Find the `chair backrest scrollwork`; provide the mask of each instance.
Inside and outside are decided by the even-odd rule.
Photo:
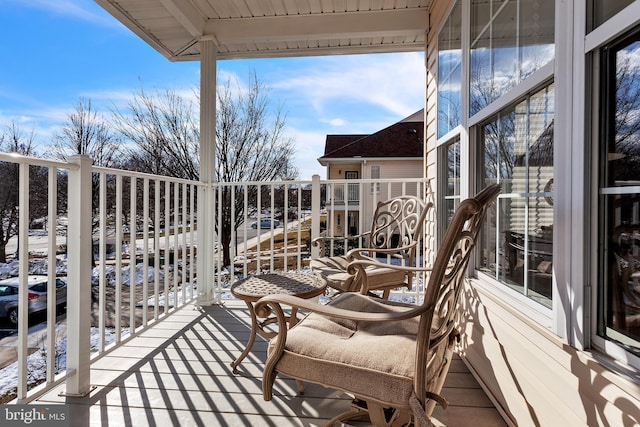
[[[400,196],[378,204],[374,214],[374,218],[368,244],[373,253],[377,249],[389,249],[400,248],[400,250],[391,257],[403,259],[412,265],[416,247],[415,243],[420,239],[426,214],[429,206],[419,198],[411,196]]]
[[[500,192],[500,184],[495,184],[486,188],[475,197],[463,201],[456,210],[438,250],[425,292],[423,304],[433,307],[429,314],[422,317],[421,326],[430,330],[422,332],[426,339],[419,343],[417,363],[416,368],[424,373],[429,371],[431,361],[425,360],[427,352],[431,354],[437,353],[436,347],[447,344],[452,335],[455,325],[458,300],[461,293],[469,262],[487,211]],[[416,391],[419,392],[421,387],[420,378],[424,379],[426,375],[416,375]]]

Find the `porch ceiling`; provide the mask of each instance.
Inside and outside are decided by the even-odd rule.
[[[199,38],[210,37],[217,43],[218,59],[275,57],[416,51],[424,50],[428,20],[428,10],[431,0],[184,0],[95,0],[98,4],[171,61],[200,60]]]

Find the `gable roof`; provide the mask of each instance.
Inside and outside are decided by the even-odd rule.
[[[424,128],[423,115],[425,110],[421,110],[416,113],[388,127],[370,135],[327,135],[324,155],[318,159],[321,164],[330,159],[363,158],[408,157],[422,158],[424,151],[423,140]]]

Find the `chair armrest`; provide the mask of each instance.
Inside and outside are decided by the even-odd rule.
[[[403,252],[408,251],[416,246],[418,242],[417,241],[408,245],[399,247],[391,248],[355,248],[350,250],[346,255],[347,259],[352,260],[359,259],[376,260],[370,256],[363,254],[366,253],[372,253],[370,252],[385,254],[391,254],[391,255]]]
[[[431,267],[420,267],[401,265],[387,263],[381,262],[375,259],[368,257],[361,258],[355,259],[350,262],[348,266],[348,270],[353,269],[364,269],[367,265],[394,269],[399,270],[410,272],[429,272],[434,269]],[[374,252],[378,252],[377,250]]]
[[[325,241],[343,240],[347,240],[356,239],[363,237],[367,237],[371,233],[369,232],[365,232],[357,235],[343,236],[320,236],[313,239],[312,242],[313,245],[318,245]]]
[[[361,279],[360,293],[365,294],[369,293],[369,285],[366,267],[369,266],[385,268],[403,271],[408,275],[419,272],[429,272],[433,270],[431,267],[416,267],[404,265],[399,265],[381,262],[375,259],[361,255],[359,255],[359,258],[353,260],[347,265],[347,273],[356,275]]]
[[[254,307],[258,317],[264,318],[270,315],[272,310],[268,305],[276,306],[280,309],[281,304],[319,314],[331,317],[349,320],[359,321],[384,322],[402,320],[418,316],[424,313],[429,307],[423,305],[413,308],[409,308],[405,311],[389,313],[371,313],[342,309],[300,298],[289,295],[268,295],[256,302]]]

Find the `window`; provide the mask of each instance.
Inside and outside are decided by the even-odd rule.
[[[442,218],[445,226],[448,226],[455,210],[458,206],[460,202],[461,168],[461,160],[460,151],[461,149],[459,136],[451,142],[445,145],[443,149],[444,156],[443,163],[445,166],[446,176],[444,180],[446,187],[443,192],[444,196],[444,218]]]
[[[588,30],[591,31],[619,12],[627,6],[631,4],[635,0],[592,0],[587,2],[588,4]]]
[[[437,68],[438,114],[437,126],[439,203],[446,208],[437,210],[440,224],[448,223],[454,210],[467,191],[471,194],[494,182],[501,182],[503,190],[497,202],[490,207],[478,244],[474,263],[485,279],[490,276],[500,295],[504,295],[512,302],[529,308],[538,321],[550,324],[553,292],[554,178],[554,97],[555,17],[556,2],[552,0],[470,0],[456,2],[438,34]]]
[[[437,81],[438,93],[437,108],[438,112],[437,137],[440,138],[460,124],[461,106],[461,64],[462,60],[461,43],[461,2],[458,1],[444,25],[438,36],[438,68]]]
[[[372,165],[370,168],[370,178],[373,179],[380,179],[381,177],[381,167],[378,165]],[[373,193],[379,194],[381,190],[381,185],[378,181],[378,183],[371,183],[370,190],[371,194],[375,194]]]
[[[471,0],[470,88],[470,117],[497,99],[554,58],[554,16],[555,6],[553,0]]]
[[[599,305],[599,335],[622,344],[626,349],[640,356],[640,246],[640,32],[636,32],[603,50],[602,60],[603,78],[601,86],[601,97],[606,107],[601,120],[600,147],[600,218],[598,222],[601,226],[599,241],[600,255],[600,281],[603,285],[598,293]]]
[[[479,268],[493,276],[502,283],[547,307],[551,307],[553,255],[553,172],[554,85],[550,84],[478,126],[479,138],[479,175],[483,178],[480,188],[496,182],[502,183],[502,195],[487,216],[480,244],[481,254],[478,258]]]

